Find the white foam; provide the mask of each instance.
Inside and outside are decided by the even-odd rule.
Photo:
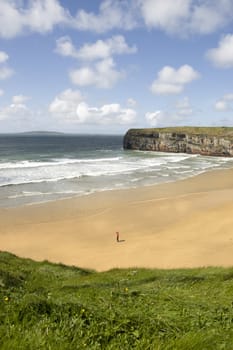
[[[15,199],[25,197],[41,196],[58,195],[75,195],[79,193],[83,193],[84,192],[68,190],[64,190],[64,191],[45,192],[37,192],[23,191],[20,193],[13,195],[8,196],[9,199]]]
[[[227,158],[209,157],[202,157],[198,155],[194,155],[163,153],[158,154],[155,152],[138,152],[136,156],[124,151],[122,155],[110,157],[88,158],[79,158],[75,159],[71,158],[54,158],[47,161],[31,161],[27,160],[16,162],[10,162],[0,163],[0,186],[22,185],[44,183],[55,183],[61,181],[72,181],[69,185],[76,184],[82,185],[84,178],[89,177],[90,186],[95,186],[96,179],[100,178],[104,175],[104,181],[113,181],[109,178],[122,176],[125,182],[130,183],[140,181],[140,183],[146,183],[152,174],[157,174],[154,178],[156,183],[159,178],[163,177],[182,176],[192,174],[214,168],[225,166],[232,159]],[[116,186],[116,182],[112,187]],[[65,192],[61,191],[61,194]]]
[[[52,161],[44,162],[46,161],[30,161],[28,160],[16,162],[11,162],[0,163],[0,169],[7,169],[28,168],[34,168],[43,167],[56,166],[63,165],[76,164],[84,163],[82,164],[91,163],[107,162],[106,163],[113,161],[118,161],[122,158],[120,157],[114,157],[110,158],[106,158],[88,159],[78,159],[62,158],[64,159],[53,158]]]

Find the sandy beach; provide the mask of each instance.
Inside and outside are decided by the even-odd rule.
[[[233,169],[208,172],[182,181],[135,189],[103,192],[87,196],[40,204],[0,210],[0,230],[1,250],[37,260],[48,260],[100,271],[116,268],[136,267],[171,268],[214,266],[233,266]],[[116,231],[120,232],[120,242],[116,243]]]

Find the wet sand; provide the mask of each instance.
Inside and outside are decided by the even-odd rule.
[[[103,192],[87,196],[28,206],[0,210],[0,250],[8,251],[23,257],[27,257],[37,260],[47,260],[101,271],[113,268],[132,267],[173,268],[212,266],[233,266],[233,169],[210,172],[181,181],[159,185],[135,189]],[[116,231],[120,232],[120,242],[116,242]]]

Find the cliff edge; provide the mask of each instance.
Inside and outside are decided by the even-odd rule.
[[[124,149],[167,152],[182,153],[196,154],[212,156],[218,156],[233,157],[233,127],[172,127],[170,128],[132,129],[129,130],[124,137],[123,144]]]

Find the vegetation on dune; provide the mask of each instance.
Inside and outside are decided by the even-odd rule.
[[[139,134],[150,135],[156,133],[181,133],[193,135],[202,135],[211,136],[224,137],[228,139],[233,139],[233,127],[187,127],[183,126],[185,127],[178,127],[156,128],[134,129],[130,129],[129,132],[135,134]]]
[[[190,349],[213,350],[232,349],[233,339],[233,268],[212,268],[175,270],[129,269],[116,269],[101,273],[58,264],[52,264],[47,261],[37,262],[27,259],[21,259],[9,253],[0,252],[0,349],[4,350],[21,349],[52,349],[56,350],[89,349],[122,349],[185,350]]]

